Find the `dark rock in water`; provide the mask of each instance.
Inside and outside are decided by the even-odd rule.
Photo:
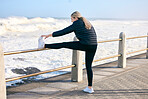
[[[26,75],[35,73],[40,72],[40,70],[34,67],[29,67],[22,69],[17,69],[17,68],[10,70],[14,73],[19,74],[26,74]]]
[[[34,67],[27,67],[26,69],[25,67],[26,73],[26,74],[30,74],[40,72],[40,70]]]
[[[14,73],[19,74],[27,74],[25,73],[27,72],[22,69],[16,69],[18,68],[10,70]]]
[[[0,23],[0,27],[1,26],[4,24]]]

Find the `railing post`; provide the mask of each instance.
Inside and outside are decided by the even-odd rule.
[[[119,36],[119,39],[121,39],[119,42],[119,51],[118,51],[121,56],[118,57],[118,67],[123,68],[127,67],[126,66],[126,38],[125,33],[121,32]]]
[[[6,99],[6,89],[5,78],[5,74],[4,61],[4,55],[3,50],[1,44],[0,45],[0,99]]]
[[[77,50],[73,50],[72,61],[72,65],[76,65],[76,66],[72,68],[72,72],[71,79],[73,82],[79,82],[83,80],[83,69],[82,64],[83,66],[82,59],[82,52]],[[75,36],[74,41],[77,41],[77,39]]]
[[[146,59],[148,59],[148,50],[147,50],[146,55]],[[148,37],[147,38],[147,47],[148,49]],[[148,35],[148,33],[146,34]]]

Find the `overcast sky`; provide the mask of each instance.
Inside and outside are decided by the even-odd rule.
[[[31,17],[70,17],[70,14],[75,11],[77,10],[78,11],[85,17],[90,18],[113,18],[132,19],[148,19],[148,0],[0,0],[0,17],[20,16]]]

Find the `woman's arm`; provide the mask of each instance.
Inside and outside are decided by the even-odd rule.
[[[40,37],[45,37],[45,39],[49,37],[56,37],[64,35],[70,33],[74,31],[74,24],[71,25],[63,29],[52,33],[52,34],[47,35],[43,35]]]
[[[74,24],[71,25],[61,30],[54,32],[53,32],[52,36],[55,37],[61,36],[72,32],[74,31]]]

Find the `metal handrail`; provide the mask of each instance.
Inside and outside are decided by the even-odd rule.
[[[118,55],[116,55],[103,58],[96,60],[92,61],[95,62],[100,61],[108,59],[118,57],[122,55],[120,54]],[[83,65],[85,64],[84,62]]]
[[[22,76],[18,77],[17,77],[6,79],[6,82],[12,81],[20,79],[29,77],[38,75],[47,73],[56,71],[68,68],[75,67],[75,65],[71,65],[69,66],[61,67],[56,69],[48,70],[36,73]],[[45,48],[41,49],[33,49],[22,51],[18,51],[14,52],[16,51],[8,52],[4,52],[4,55],[9,55],[16,54],[25,53],[39,51],[45,50],[49,50],[51,48]],[[122,55],[120,54],[118,55],[116,55],[103,58],[96,60],[92,61],[95,62],[100,61],[108,59],[118,57]],[[99,41],[98,43],[110,42],[115,41],[119,41],[123,39],[113,39],[113,40]],[[146,50],[148,50],[148,48],[147,48],[145,49],[144,49],[132,52],[127,53],[126,55],[138,52]],[[135,37],[125,38],[128,39],[132,39],[139,38],[148,37],[148,34],[147,36],[143,36]],[[83,64],[85,64],[84,62]]]
[[[32,52],[45,50],[49,50],[51,48],[44,48],[40,49],[32,49],[26,50],[14,51],[8,52],[4,52],[4,55],[9,55],[16,54],[25,53]]]
[[[92,61],[95,62],[100,61],[108,59],[118,57],[122,55],[120,54],[118,55],[116,55],[103,58],[96,60]],[[127,55],[139,52],[143,51],[148,50],[148,48],[144,49],[143,49],[132,52],[126,53],[126,55]],[[83,64],[85,64],[84,62]]]
[[[139,52],[143,51],[148,50],[148,48],[139,50],[131,52],[130,52],[125,55],[127,55]]]
[[[6,82],[8,82],[20,79],[29,77],[36,76],[38,75],[47,73],[61,70],[73,67],[75,67],[75,65],[69,65],[71,66],[67,66],[54,69],[50,70],[48,70],[36,73],[31,74],[18,77],[17,77],[6,79]]]
[[[45,50],[49,50],[49,48],[45,48],[41,49],[31,49],[27,50],[15,51],[8,52],[4,52],[4,55],[9,55],[16,54],[25,53],[32,52]],[[97,43],[102,43],[107,42],[118,41],[122,39],[115,39],[113,40],[100,41]]]
[[[97,42],[100,43],[108,42],[119,41],[123,39],[112,39],[114,40],[109,40],[101,41]]]
[[[41,49],[33,49],[22,51],[16,51],[8,52],[4,52],[4,55],[8,55],[17,54],[31,52],[40,51],[45,50],[49,50],[51,48],[45,48]],[[113,40],[99,41],[98,43],[111,42],[116,41],[120,41],[122,39],[113,39]],[[132,39],[139,38],[148,37],[148,35],[144,36],[140,36],[136,37],[125,38],[128,39]]]
[[[140,36],[134,37],[125,38],[128,40],[129,39],[134,39],[139,38],[148,37],[148,35],[144,36]]]

